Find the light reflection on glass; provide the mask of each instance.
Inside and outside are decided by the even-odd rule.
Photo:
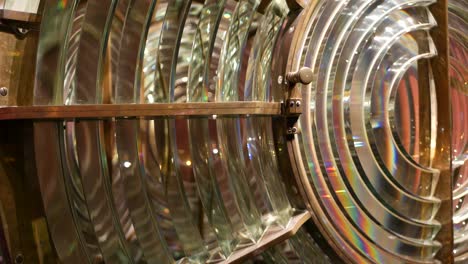
[[[438,172],[415,156],[425,152],[417,148],[410,152],[398,143],[401,139],[419,142],[419,131],[429,131],[421,145],[430,149],[433,136],[432,122],[394,125],[403,118],[411,118],[411,113],[401,113],[399,109],[407,109],[407,105],[423,105],[416,100],[428,100],[431,107],[431,82],[425,83],[414,78],[410,87],[401,88],[397,91],[412,91],[412,96],[404,106],[399,103],[402,92],[396,92],[401,83],[413,77],[404,74],[414,70],[418,72],[425,71],[430,76],[428,68],[419,69],[409,62],[417,62],[434,56],[435,52],[428,31],[435,26],[434,20],[425,5],[432,1],[386,1],[379,3],[371,1],[322,1],[318,3],[316,17],[311,18],[310,44],[303,58],[304,65],[313,68],[315,75],[310,89],[303,89],[304,109],[311,110],[301,117],[302,136],[300,145],[305,156],[311,185],[321,198],[321,205],[330,222],[326,226],[341,245],[351,247],[346,252],[357,252],[372,261],[383,263],[429,260],[433,258],[442,244],[433,239],[441,225],[433,219],[440,202],[434,194]],[[403,127],[410,132],[404,135],[396,133],[397,128]],[[432,113],[430,108],[424,113],[430,118]]]
[[[453,216],[454,246],[453,253],[455,257],[455,263],[465,263],[468,258],[468,229],[467,225],[468,217],[468,208],[466,196],[468,193],[467,184],[468,186],[468,152],[466,137],[468,130],[468,126],[466,119],[468,112],[467,96],[468,92],[467,87],[468,74],[467,67],[468,60],[467,51],[467,10],[468,6],[466,1],[453,1],[449,1],[449,28],[450,68],[449,67],[450,83],[450,90],[452,98],[452,158],[453,192]]]
[[[300,58],[302,65],[314,69],[314,79],[311,85],[301,87],[305,112],[300,118],[302,132],[298,137],[297,152],[302,154],[313,194],[318,198],[318,208],[311,208],[326,227],[325,232],[354,260],[384,263],[432,262],[442,244],[434,239],[442,225],[433,218],[441,205],[436,190],[440,172],[433,167],[438,116],[432,72],[428,60],[437,55],[429,32],[437,25],[428,7],[435,0],[411,0],[377,1],[368,0],[330,1],[315,1],[306,20],[312,27],[305,33],[306,44]],[[51,182],[59,182],[55,190],[66,189],[56,197],[61,208],[70,206],[63,224],[52,209],[48,211],[50,225],[70,229],[68,233],[52,232],[52,239],[78,245],[75,251],[67,252],[61,244],[57,249],[62,260],[84,259],[134,263],[219,262],[227,259],[240,248],[259,243],[268,228],[274,226],[287,227],[295,211],[282,178],[273,119],[267,116],[213,116],[209,117],[94,120],[76,120],[58,124],[36,124],[35,138],[61,138],[53,150],[57,164],[65,164]],[[281,92],[272,88],[284,83],[283,76],[274,76],[275,56],[285,55],[276,50],[279,34],[294,33],[294,28],[288,29],[296,15],[283,0],[265,2],[256,0],[190,1],[107,0],[82,1],[76,0],[56,11],[50,0],[46,5],[42,31],[36,77],[35,104],[88,104],[193,103],[253,101],[279,101]],[[456,254],[466,254],[466,178],[464,138],[461,133],[454,141],[455,187],[454,213]],[[304,228],[283,244],[268,249],[258,259],[271,263],[286,263],[295,257],[306,263],[329,262]],[[463,107],[465,81],[459,81],[455,66],[452,94],[460,98],[454,104],[454,113]],[[454,124],[454,131],[463,131],[463,122]],[[37,142],[38,150],[45,150],[43,145]]]

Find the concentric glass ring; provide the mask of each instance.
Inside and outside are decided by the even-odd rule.
[[[113,104],[124,108],[136,105],[166,105],[174,109],[184,104],[222,105],[255,102],[281,105],[281,116],[261,115],[124,116],[100,119],[34,120],[35,156],[47,222],[59,259],[66,263],[227,263],[247,260],[271,263],[325,263],[341,261],[360,263],[438,263],[451,245],[442,234],[453,221],[454,257],[461,263],[466,259],[465,219],[465,148],[463,120],[453,124],[453,215],[443,215],[450,189],[445,178],[449,157],[443,156],[444,128],[440,124],[447,107],[438,96],[448,87],[437,86],[441,67],[434,67],[443,50],[438,39],[440,16],[432,12],[441,0],[326,0],[308,1],[212,0],[196,1],[174,0],[45,0],[38,51],[34,96],[34,106],[106,105]],[[465,1],[450,3],[451,86],[453,119],[464,110],[466,63]],[[309,85],[293,74],[303,67],[313,75]],[[287,104],[294,100],[299,112],[289,112]]]

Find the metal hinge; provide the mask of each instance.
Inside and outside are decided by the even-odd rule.
[[[286,74],[286,79],[289,86],[288,97],[282,107],[283,114],[286,118],[286,135],[294,135],[300,133],[298,122],[299,118],[302,113],[302,98],[300,97],[301,93],[297,88],[297,84],[300,83],[306,85],[310,84],[312,82],[313,74],[312,70],[306,67],[302,67],[299,71]]]

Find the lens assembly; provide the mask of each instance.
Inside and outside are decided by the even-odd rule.
[[[13,110],[5,108],[5,119],[30,119],[33,157],[48,231],[58,259],[65,263],[234,263],[246,261],[252,263],[411,263],[464,262],[466,255],[464,198],[466,181],[464,133],[466,70],[466,9],[463,1],[449,1],[449,10],[444,10],[446,1],[426,0],[321,0],[317,1],[257,0],[188,1],[184,0],[44,0],[38,5],[42,11],[31,105]],[[0,256],[8,260],[13,259],[0,234]],[[449,27],[443,24],[449,13]]]

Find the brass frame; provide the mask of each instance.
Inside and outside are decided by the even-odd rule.
[[[221,102],[219,103],[172,103],[144,104],[105,104],[101,105],[43,106],[8,107],[0,108],[0,120],[27,119],[41,120],[60,119],[87,118],[95,119],[117,117],[151,117],[174,116],[201,116],[224,115],[281,115],[282,111],[281,103],[255,102]]]
[[[311,25],[306,18],[311,17],[317,3],[317,1],[311,1],[309,6],[301,12],[288,28],[284,29],[284,37],[283,42],[279,45],[289,51],[287,59],[282,61],[283,65],[279,66],[284,68],[284,72],[278,69],[277,73],[285,74],[292,72],[297,72],[302,66],[300,62],[301,60],[302,50],[307,38],[306,32],[309,32]],[[287,143],[287,148],[293,176],[295,178],[297,186],[299,186],[299,192],[303,199],[306,207],[310,211],[319,210],[323,212],[316,198],[307,178],[307,173],[302,160],[302,155],[297,137],[301,135],[291,135]],[[324,238],[336,254],[344,261],[351,264],[357,260],[350,259],[348,255],[344,254],[342,247],[335,242],[331,234],[328,233],[327,229],[319,218],[321,216],[312,212],[311,219]],[[295,87],[286,87],[282,87],[290,89],[283,89],[286,98],[302,98],[301,88]],[[311,85],[303,85],[302,88],[308,89]],[[287,34],[290,29],[295,31],[291,34]]]

